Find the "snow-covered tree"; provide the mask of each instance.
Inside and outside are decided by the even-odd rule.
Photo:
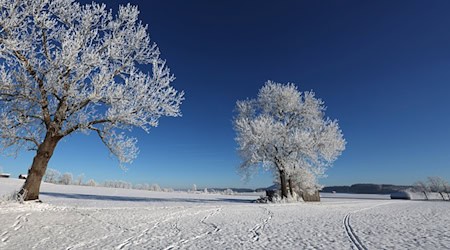
[[[89,179],[87,183],[85,184],[88,186],[97,186],[97,184],[94,179]]]
[[[444,201],[446,199],[444,195],[444,193],[448,194],[449,191],[448,187],[449,185],[447,181],[441,177],[437,176],[432,176],[427,178],[428,184],[428,189],[432,192],[438,192],[441,196]],[[448,199],[448,195],[447,194],[447,197]]]
[[[120,6],[116,15],[103,4],[92,3],[83,5],[71,0],[0,0],[0,150],[7,154],[15,154],[22,149],[37,150],[21,193],[26,192],[25,200],[38,199],[40,183],[55,149],[62,138],[77,132],[94,132],[121,163],[130,163],[137,155],[136,139],[127,136],[124,132],[136,127],[143,128],[147,133],[150,128],[158,125],[159,118],[163,116],[179,116],[183,94],[176,91],[170,84],[175,79],[162,59],[157,46],[150,39],[147,26],[138,21],[138,8],[132,5]]]
[[[413,190],[416,192],[422,192],[427,200],[429,199],[427,193],[430,192],[429,186],[425,182],[421,181],[418,181],[413,184]]]
[[[197,190],[197,185],[195,184],[193,184],[191,190],[192,192],[196,192]]]
[[[131,183],[120,180],[108,180],[103,183],[104,188],[105,187],[114,188],[131,189],[132,185]]]
[[[54,169],[48,168],[44,176],[44,181],[49,183],[53,183],[55,184],[59,182],[61,175],[62,174],[58,171]]]
[[[272,170],[279,179],[281,194],[285,199],[288,195],[288,187],[293,193],[294,183],[315,183],[314,185],[308,184],[310,188],[316,185],[317,178],[322,177],[325,171],[337,158],[345,148],[346,143],[336,120],[332,120],[325,117],[325,107],[323,101],[315,97],[314,92],[300,92],[294,84],[282,84],[269,81],[259,90],[258,98],[237,102],[237,115],[234,121],[234,127],[237,134],[236,140],[239,146],[238,151],[243,161],[239,169],[248,176],[257,171],[261,165],[266,170]]]
[[[82,174],[78,175],[78,176],[75,182],[76,185],[80,185],[80,187],[83,183],[83,180],[85,176],[83,172]]]
[[[160,192],[161,191],[161,187],[157,184],[152,184],[149,189],[151,191],[155,191]]]
[[[72,184],[73,179],[73,175],[70,173],[67,172],[63,174],[60,179],[60,183],[65,185],[69,185]]]
[[[228,188],[226,189],[222,192],[224,195],[233,195],[234,193],[232,189]]]

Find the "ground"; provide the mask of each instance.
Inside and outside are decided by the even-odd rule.
[[[329,194],[318,203],[274,204],[255,204],[250,202],[258,197],[254,194],[238,195],[196,194],[179,192],[169,193],[94,187],[65,186],[43,183],[41,199],[43,203],[27,202],[23,204],[0,201],[0,249],[450,249],[450,233],[447,229],[450,221],[450,202],[403,201],[389,200],[387,196],[368,195],[362,196]],[[20,187],[22,181],[11,179],[0,179],[0,196]]]

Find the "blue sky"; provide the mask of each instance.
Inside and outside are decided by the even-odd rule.
[[[233,109],[237,100],[254,97],[265,81],[293,82],[302,90],[312,90],[327,103],[327,116],[338,120],[347,141],[347,149],[327,173],[328,177],[320,181],[325,185],[342,185],[367,182],[378,183],[409,184],[424,177],[439,175],[450,181],[450,31],[449,1],[198,1],[135,1],[130,2],[140,7],[142,21],[148,25],[152,39],[157,43],[170,68],[177,78],[174,85],[177,89],[185,91],[185,100],[182,106],[183,118],[162,118],[159,126],[148,134],[137,129],[132,133],[139,138],[140,155],[125,173],[96,136],[76,135],[65,139],[58,147],[48,167],[76,175],[84,173],[86,177],[98,180],[119,179],[136,183],[158,183],[162,186],[178,188],[190,187],[194,183],[201,187],[262,187],[271,185],[272,176],[264,172],[245,183],[235,171],[239,164],[232,126]],[[14,158],[0,157],[0,164],[4,170],[13,174],[25,173],[33,158],[32,152],[25,152]],[[109,8],[117,9],[118,4],[127,1],[105,1]]]

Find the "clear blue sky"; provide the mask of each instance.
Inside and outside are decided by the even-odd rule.
[[[172,71],[176,76],[175,87],[186,92],[182,108],[183,118],[162,118],[159,126],[147,134],[136,129],[133,133],[139,138],[140,155],[126,172],[122,171],[96,136],[76,135],[68,138],[59,145],[48,166],[63,172],[82,173],[97,180],[119,179],[136,183],[158,183],[162,186],[178,188],[188,187],[195,183],[200,187],[262,187],[271,185],[271,177],[268,173],[256,176],[248,183],[242,182],[235,168],[239,165],[232,125],[233,110],[236,100],[254,97],[266,80],[296,83],[301,90],[313,90],[328,105],[327,116],[338,119],[348,144],[347,149],[328,172],[328,177],[320,181],[326,185],[341,185],[366,182],[379,183],[410,184],[427,176],[439,175],[450,181],[450,1],[236,1],[136,1],[131,4],[139,5],[143,22],[149,25],[151,37],[159,46]],[[11,174],[25,173],[31,163],[33,154],[25,152],[15,159],[1,156],[0,165]],[[105,1],[109,8],[117,9],[119,1]]]

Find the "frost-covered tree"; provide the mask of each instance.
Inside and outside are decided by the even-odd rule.
[[[416,192],[422,192],[427,200],[429,199],[427,193],[430,192],[429,186],[425,182],[421,181],[418,181],[413,184],[413,190]]]
[[[58,171],[54,169],[48,168],[44,176],[44,181],[50,183],[52,183],[57,184],[60,179],[61,173]]]
[[[149,189],[151,191],[155,191],[160,192],[161,191],[161,187],[157,184],[152,184]]]
[[[16,154],[20,149],[37,150],[21,193],[26,192],[25,200],[38,199],[41,180],[55,149],[62,138],[77,132],[94,132],[121,163],[131,163],[137,154],[136,139],[127,136],[124,132],[138,126],[148,132],[150,128],[158,125],[158,121],[161,116],[179,116],[183,93],[179,93],[170,85],[174,78],[171,74],[156,45],[150,39],[147,26],[138,21],[138,8],[132,5],[120,6],[116,15],[103,4],[92,3],[83,5],[71,0],[0,0],[0,134],[1,152],[8,154]]]
[[[97,184],[94,179],[89,179],[87,183],[85,184],[88,186],[97,186]]]
[[[438,192],[441,196],[444,201],[446,199],[444,195],[444,193],[448,193],[448,182],[444,179],[442,177],[436,176],[432,176],[427,178],[428,182],[428,186],[430,191],[433,192]]]
[[[103,183],[104,188],[105,187],[114,188],[131,189],[132,185],[131,183],[119,180],[108,180]]]
[[[83,172],[82,174],[78,175],[78,176],[75,183],[76,185],[80,185],[80,187],[83,183],[83,180],[85,176]]]
[[[237,134],[236,140],[239,146],[238,151],[243,161],[239,169],[248,176],[258,170],[261,165],[266,170],[273,170],[279,179],[281,194],[284,198],[288,197],[289,182],[291,193],[296,182],[313,182],[324,174],[325,170],[333,163],[345,148],[346,143],[336,120],[327,119],[324,114],[325,108],[323,101],[315,97],[314,92],[300,92],[294,84],[282,84],[268,81],[260,90],[256,99],[237,101],[237,115],[234,121],[234,127]],[[309,173],[312,179],[302,180],[308,177],[300,173]]]
[[[72,184],[73,180],[73,176],[72,173],[69,173],[67,172],[63,174],[60,178],[60,183],[65,185],[69,185]]]

